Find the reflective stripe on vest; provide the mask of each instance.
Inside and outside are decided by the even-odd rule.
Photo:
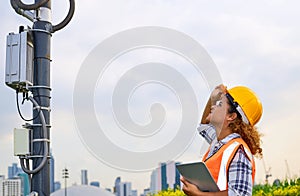
[[[218,177],[217,184],[220,190],[226,190],[227,186],[227,163],[229,163],[229,159],[232,154],[237,146],[239,146],[240,143],[238,142],[234,142],[228,147],[224,150],[221,163]]]
[[[227,190],[228,188],[228,181],[227,183],[229,165],[232,161],[238,149],[242,146],[244,151],[246,154],[247,158],[251,161],[252,167],[252,179],[254,183],[255,169],[255,165],[253,156],[246,143],[240,138],[235,138],[222,146],[216,153],[209,158],[207,159],[209,151],[209,148],[203,159],[204,163],[205,162],[218,186],[221,191],[223,190]]]

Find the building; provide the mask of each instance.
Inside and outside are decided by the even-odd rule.
[[[55,191],[55,186],[54,182],[55,180],[55,161],[51,151],[50,153],[50,161],[49,159],[50,163],[50,193],[51,193]]]
[[[20,168],[19,168],[17,163],[13,163],[11,167],[10,165],[8,168],[8,179],[5,179],[5,177],[3,175],[0,179],[1,181],[2,179],[1,185],[2,183],[0,191],[3,193],[3,196],[13,195],[17,194],[18,195],[29,195],[30,191],[30,189],[29,178],[27,174],[23,172],[24,171]],[[20,186],[20,191],[19,189]]]
[[[132,189],[131,188],[131,182],[121,182],[120,185],[120,196],[131,196]]]
[[[156,193],[162,190],[167,190],[168,188],[173,189],[180,187],[180,175],[176,168],[176,165],[180,163],[174,163],[176,162],[172,161],[168,163],[160,163],[158,168],[153,171],[151,175],[150,190],[151,193]]]
[[[146,189],[145,188],[143,194],[139,195],[142,196],[148,196],[146,195],[151,194],[151,192],[149,188]]]
[[[0,196],[20,196],[22,195],[21,184],[22,183],[20,178],[16,179],[8,179],[0,180]]]
[[[100,187],[100,183],[96,181],[94,181],[90,183],[91,186]]]
[[[54,184],[54,191],[53,192],[57,191],[57,190],[61,189],[61,183],[59,181],[55,181]]]
[[[117,177],[115,181],[114,192],[115,195],[118,196],[132,196],[138,193],[137,192],[136,190],[132,191],[132,186],[131,182],[122,182],[120,177]]]
[[[120,189],[121,177],[117,177],[115,181],[114,192],[116,196],[120,196]]]
[[[22,169],[17,166],[17,163],[13,163],[11,167],[10,165],[8,168],[8,179],[10,179],[17,175],[18,173],[23,172]]]
[[[131,196],[138,196],[138,194],[137,190],[132,190],[131,192]]]
[[[87,170],[81,170],[81,185],[88,185],[88,181]]]
[[[158,178],[157,180],[158,176],[157,178],[158,169],[156,169],[152,171],[151,176],[150,185],[150,189],[149,189],[151,193],[156,193],[158,189]]]

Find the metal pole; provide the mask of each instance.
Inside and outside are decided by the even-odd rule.
[[[50,52],[51,34],[64,28],[71,20],[74,14],[75,8],[75,0],[69,0],[70,4],[69,12],[63,21],[56,25],[52,25],[51,20],[51,0],[35,0],[35,4],[25,4],[20,0],[10,0],[11,5],[17,13],[25,17],[34,22],[31,32],[32,31],[34,51],[33,85],[30,89],[34,97],[27,97],[33,104],[33,114],[34,118],[31,125],[29,126],[32,130],[32,145],[30,151],[30,156],[19,156],[23,171],[32,176],[31,187],[31,193],[35,192],[40,196],[50,196],[50,177],[49,173],[50,169],[50,153],[49,155],[50,139],[50,93],[51,89],[50,84],[50,67],[51,57]],[[32,168],[31,170],[29,160],[32,159]],[[34,10],[34,14],[31,10]],[[13,87],[16,90],[20,90]],[[24,161],[26,161],[26,166],[24,162]]]
[[[69,178],[69,175],[68,170],[69,169],[65,168],[63,170],[63,176],[62,176],[65,180],[65,196],[67,196],[67,178]]]
[[[65,196],[67,196],[67,178],[65,178]]]
[[[65,195],[66,196],[67,196],[67,192],[66,185],[67,185],[66,182],[67,183],[65,178]]]
[[[50,83],[50,56],[51,24],[50,20],[51,16],[51,0],[37,10],[36,11],[36,15],[41,18],[35,21],[33,25],[34,49],[34,72],[33,77],[34,88],[32,89],[33,97],[38,103],[41,107],[41,112],[43,112],[45,120],[47,127],[47,139],[50,139],[50,90],[51,92]],[[50,196],[50,180],[49,169],[50,162],[48,157],[47,162],[43,168],[37,173],[32,175],[32,190],[37,192],[39,196]],[[44,150],[44,146],[43,142],[34,142],[32,151],[34,156],[37,156],[32,159],[32,165],[34,169],[41,163]],[[33,139],[40,139],[44,138],[40,118],[33,119]],[[38,115],[38,111],[33,107],[33,116]],[[35,0],[36,4],[42,0]],[[49,148],[49,142],[48,144],[48,150]]]

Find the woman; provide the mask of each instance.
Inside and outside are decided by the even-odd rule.
[[[252,195],[252,190],[255,173],[255,165],[253,155],[262,156],[262,150],[260,146],[260,135],[254,125],[260,120],[262,113],[262,105],[255,93],[247,87],[238,86],[228,90],[224,85],[219,85],[213,91],[204,111],[200,126],[197,128],[200,133],[211,145],[203,159],[220,189],[220,192],[203,192],[194,185],[190,183],[182,177],[181,180],[183,184],[182,190],[188,195],[245,195]]]

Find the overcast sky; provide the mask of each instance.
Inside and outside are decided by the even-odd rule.
[[[76,78],[84,60],[92,50],[96,46],[107,38],[125,30],[145,26],[155,26],[166,27],[185,34],[191,37],[204,47],[215,63],[224,83],[229,87],[240,85],[246,85],[253,89],[261,99],[264,109],[263,117],[258,125],[259,130],[263,135],[263,149],[264,157],[267,167],[271,167],[272,181],[277,178],[284,179],[287,174],[286,159],[292,176],[300,176],[300,157],[295,152],[298,146],[300,136],[297,124],[300,114],[300,104],[297,104],[297,99],[300,95],[300,55],[300,27],[299,22],[300,14],[298,10],[300,4],[297,0],[247,1],[202,1],[156,0],[100,1],[92,0],[90,1],[76,1],[76,9],[74,17],[69,25],[52,35],[51,76],[52,95],[51,104],[52,109],[51,116],[51,144],[56,163],[56,180],[61,181],[61,171],[65,166],[70,169],[70,184],[75,183],[80,184],[80,169],[87,169],[89,181],[100,181],[102,187],[112,188],[115,178],[120,175],[123,181],[132,181],[132,188],[140,190],[149,187],[150,181],[150,172],[141,172],[137,173],[121,171],[108,166],[95,158],[81,141],[73,113],[73,94]],[[1,127],[0,136],[0,174],[7,175],[7,166],[19,161],[13,155],[13,128],[20,127],[23,123],[17,112],[14,91],[4,84],[6,35],[10,32],[17,32],[19,25],[33,25],[28,21],[15,13],[7,1],[0,1],[1,12],[0,51],[0,90],[1,98],[0,123]],[[98,101],[94,103],[99,122],[103,113],[101,106],[101,96],[109,91],[128,67],[139,64],[153,61],[174,64],[192,85],[193,89],[199,89],[196,93],[200,113],[203,108],[209,95],[209,90],[201,76],[195,76],[192,68],[182,68],[182,59],[165,51],[151,51],[144,50],[134,52],[113,63],[106,71],[106,89],[102,89],[100,84],[95,89],[94,94]],[[176,105],[176,98],[172,98],[172,93],[158,85],[153,84],[136,95],[132,95],[129,105],[131,109],[129,113],[141,124],[149,121],[149,105],[154,101],[164,104],[171,117],[165,121],[167,126],[175,125],[179,117],[172,111]],[[197,161],[203,149],[203,141],[197,135],[191,144],[177,161]],[[68,9],[68,1],[53,1],[53,23],[56,24],[62,20]],[[264,172],[262,160],[257,160],[257,169],[256,182],[264,182]],[[24,115],[30,115],[30,103],[22,108]],[[123,137],[119,137],[113,132],[110,138],[117,137],[117,142],[124,143]],[[116,69],[117,65],[121,67],[124,71]],[[161,136],[169,136],[168,132]],[[128,144],[126,148],[133,148]],[[162,142],[157,140],[159,146]],[[122,66],[125,61],[127,66]]]

